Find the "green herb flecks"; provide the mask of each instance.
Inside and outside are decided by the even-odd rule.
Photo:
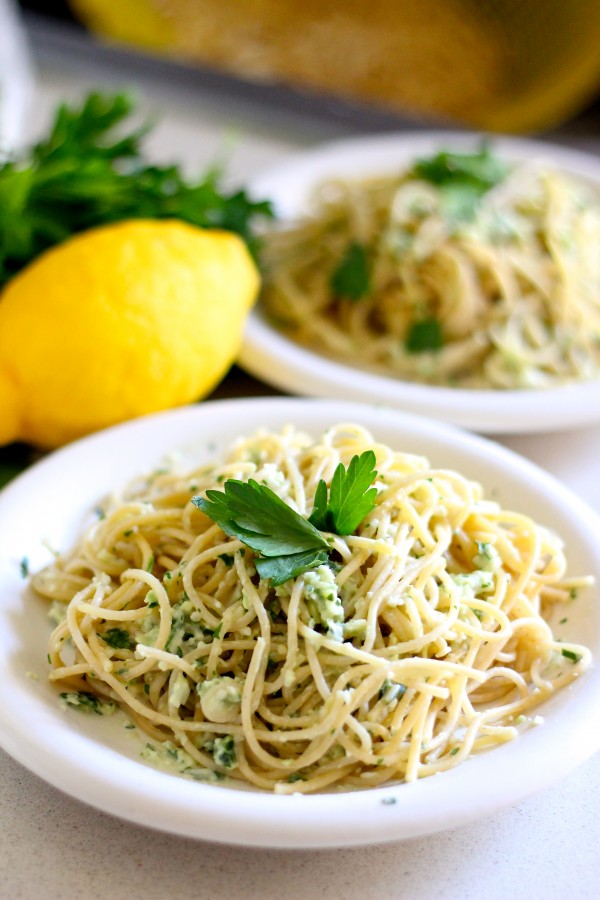
[[[93,713],[100,715],[109,715],[115,712],[116,706],[112,701],[103,701],[92,693],[83,691],[75,691],[73,692],[64,692],[60,694],[60,701],[66,707],[71,707],[76,708],[82,712]]]
[[[381,687],[379,693],[379,699],[382,699],[386,704],[390,704],[403,696],[407,689],[406,685],[394,682],[386,678]]]
[[[215,167],[198,180],[186,181],[178,166],[149,166],[142,153],[141,142],[149,128],[129,125],[129,117],[134,112],[132,98],[125,94],[109,95],[91,92],[80,107],[59,106],[49,136],[20,156],[0,163],[0,286],[43,251],[77,233],[96,226],[129,219],[150,218],[156,219],[177,218],[199,227],[218,228],[238,232],[254,252],[257,248],[252,226],[257,218],[273,216],[269,202],[253,202],[244,191],[224,192],[219,186],[221,171]]]
[[[349,243],[341,260],[332,273],[330,281],[331,288],[336,296],[354,301],[360,300],[369,293],[371,284],[370,267],[366,249],[363,244],[354,241]]]
[[[405,348],[408,353],[415,354],[425,352],[433,352],[439,350],[443,345],[443,336],[442,327],[440,321],[434,318],[429,318],[413,322],[409,329],[405,339]]]
[[[237,538],[257,553],[256,568],[261,578],[270,578],[273,587],[327,562],[330,545],[322,531],[340,534],[351,534],[375,505],[376,489],[370,487],[376,474],[373,468],[375,457],[373,451],[367,451],[360,456],[353,457],[347,470],[341,465],[337,467],[327,498],[327,486],[322,480],[319,484],[315,501],[315,509],[308,520],[294,510],[269,488],[251,479],[247,483],[229,478],[224,484],[224,491],[208,490],[205,497],[192,497],[192,503],[221,527],[228,536]]]
[[[131,638],[129,634],[125,629],[117,628],[111,628],[100,635],[106,644],[116,649],[127,649],[131,650],[135,647],[135,643]]]
[[[236,752],[234,739],[232,735],[226,735],[222,737],[216,737],[212,743],[212,753],[215,764],[223,768],[230,769],[234,768],[237,764]]]
[[[571,662],[576,663],[581,659],[581,655],[573,651],[566,649],[561,649],[562,656],[570,660]]]

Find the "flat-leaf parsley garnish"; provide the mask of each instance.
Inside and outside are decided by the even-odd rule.
[[[413,169],[415,176],[441,187],[467,185],[477,190],[482,195],[504,179],[508,173],[510,167],[492,152],[489,145],[484,143],[477,152],[464,153],[445,151],[438,152],[430,157],[417,160]]]
[[[328,561],[330,544],[322,531],[344,535],[353,533],[364,518],[374,507],[377,490],[370,487],[376,475],[374,468],[375,453],[367,451],[359,456],[354,456],[346,470],[342,463],[337,467],[327,497],[327,487],[324,481],[319,482],[315,498],[315,509],[308,520],[294,510],[269,488],[251,479],[247,482],[231,479],[224,482],[224,491],[208,490],[205,497],[192,497],[192,503],[217,524],[228,536],[237,538],[257,553],[256,568],[261,578],[270,578],[274,587]]]
[[[441,190],[443,210],[447,218],[457,220],[467,220],[473,218],[483,195],[504,179],[508,173],[510,167],[493,153],[485,143],[479,150],[473,153],[461,153],[442,151],[428,158],[417,160],[413,170],[415,176],[437,186]]]
[[[377,473],[374,468],[376,460],[375,453],[370,450],[353,457],[347,469],[340,463],[337,467],[332,479],[328,500],[326,483],[320,479],[315,496],[315,503],[313,512],[309,518],[309,522],[319,529],[341,535],[348,535],[353,533],[361,522],[374,509],[377,490],[371,486]]]

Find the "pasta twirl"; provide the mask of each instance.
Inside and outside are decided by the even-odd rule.
[[[50,676],[67,704],[102,712],[118,704],[147,735],[143,757],[197,779],[223,778],[282,793],[365,787],[401,780],[409,781],[449,769],[472,754],[514,739],[542,701],[577,677],[591,662],[586,647],[557,641],[549,624],[550,612],[588,581],[568,578],[561,541],[542,526],[485,498],[480,487],[454,471],[432,468],[425,458],[394,451],[355,424],[340,424],[315,441],[290,426],[277,433],[263,431],[238,442],[224,462],[186,474],[158,472],[138,482],[107,506],[104,517],[91,526],[76,549],[33,577],[34,587],[64,612],[49,641]],[[301,515],[310,515],[319,479],[330,485],[336,467],[369,449],[376,453],[376,504],[352,535],[329,535],[329,560],[277,586],[257,574],[255,553],[239,539],[229,537],[189,500],[233,478],[266,484]]]

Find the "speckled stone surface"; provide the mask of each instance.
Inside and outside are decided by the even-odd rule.
[[[557,786],[479,822],[452,831],[400,843],[352,849],[295,852],[246,849],[202,843],[135,826],[92,809],[50,787],[0,751],[0,898],[59,900],[125,897],[129,900],[237,898],[351,900],[391,897],[424,900],[514,900],[520,898],[552,900],[595,900],[600,897],[600,754],[585,764]],[[152,104],[162,122],[152,145],[158,158],[174,154],[196,171],[213,159],[231,125],[240,135],[231,161],[233,177],[243,179],[266,164],[281,160],[293,150],[345,134],[342,126],[329,123],[301,122],[230,102],[228,106],[198,91],[193,99],[152,85]],[[600,427],[568,434],[502,439],[505,443],[549,469],[600,511]],[[74,96],[92,86],[120,84],[118,72],[69,71],[65,61],[63,68],[43,70],[31,126],[32,134],[41,127],[58,98]],[[577,133],[561,135],[562,141],[600,152],[600,135],[579,129]]]
[[[544,898],[548,900],[596,900],[600,895],[600,755],[588,762],[558,786],[478,823],[425,838],[371,847],[320,851],[274,851],[222,846],[185,839],[132,825],[90,808],[58,792],[1,753],[0,758],[0,897],[102,900],[115,897],[197,900],[258,898],[300,900],[353,900],[388,897],[427,900],[506,900],[510,898]]]

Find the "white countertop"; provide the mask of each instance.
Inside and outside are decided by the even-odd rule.
[[[0,751],[0,897],[15,898],[148,898],[280,898],[418,898],[424,900],[519,898],[600,898],[600,755],[595,756],[559,785],[491,817],[459,829],[401,843],[342,850],[283,852],[212,845],[144,829],[94,810],[48,786]],[[199,172],[235,136],[228,169],[236,182],[304,147],[351,133],[340,124],[308,120],[216,96],[202,90],[173,92],[167,85],[148,84],[143,100],[161,122],[151,142],[152,153],[165,160],[172,156]],[[600,512],[600,426],[564,434],[503,438],[501,442],[546,467]],[[40,130],[58,98],[73,98],[93,86],[123,86],[117,74],[89,68],[84,73],[64,68],[61,73],[51,68],[39,73],[39,88],[29,126],[31,135]],[[600,153],[600,136],[572,138],[565,131],[560,139]]]

